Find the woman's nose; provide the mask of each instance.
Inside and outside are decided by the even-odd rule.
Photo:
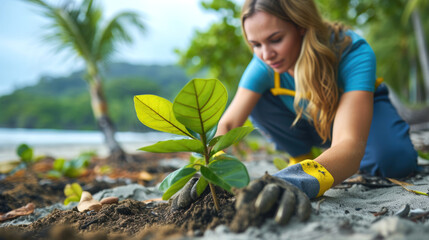
[[[265,60],[270,60],[274,58],[275,56],[275,52],[271,47],[265,46],[264,46],[262,50],[262,59]]]

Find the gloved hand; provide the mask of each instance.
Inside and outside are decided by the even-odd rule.
[[[299,220],[304,221],[308,219],[311,213],[311,206],[309,198],[315,198],[320,196],[331,187],[334,181],[333,176],[320,164],[312,160],[305,160],[288,167],[272,175],[267,174],[261,178],[253,181],[246,187],[236,191],[236,207],[237,213],[231,224],[231,230],[238,232],[244,231],[248,226],[262,224],[263,219],[267,217],[274,217],[275,221],[281,224],[286,224],[295,213]]]
[[[199,179],[199,177],[192,177],[185,185],[185,186],[170,198],[169,201],[171,208],[172,211],[189,207],[193,201],[194,202],[199,197],[197,193],[196,187]]]
[[[170,206],[172,211],[189,207],[191,203],[198,199],[200,197],[197,192],[197,185],[200,180],[201,176],[197,176],[199,177],[194,177],[189,180],[182,189],[181,189],[169,199]],[[206,190],[202,190],[200,195],[203,195],[204,192],[207,191],[207,182],[203,183],[205,184],[201,184],[200,188],[204,188]],[[213,155],[213,159],[224,154],[226,153],[222,150],[217,152],[217,153]]]
[[[310,217],[311,211],[311,206],[310,201],[307,195],[295,186],[279,178],[270,175],[267,173],[261,178],[253,181],[246,187],[237,191],[236,203],[235,205],[237,212],[235,217],[231,225],[231,230],[238,232],[244,231],[248,227],[261,219],[274,216],[276,222],[283,225],[288,223],[288,222],[294,213],[300,221],[305,221]]]

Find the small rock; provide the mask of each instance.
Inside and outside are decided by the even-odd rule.
[[[405,204],[405,205],[401,207],[401,209],[397,211],[394,215],[400,217],[404,218],[407,217],[410,211],[410,207],[409,204]]]
[[[102,205],[109,204],[114,204],[118,203],[119,199],[118,197],[105,197],[107,198],[102,198],[104,199],[100,200],[100,202]]]

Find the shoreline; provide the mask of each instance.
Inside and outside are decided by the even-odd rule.
[[[41,156],[50,156],[56,158],[63,158],[68,159],[77,157],[80,153],[88,151],[95,151],[99,157],[105,157],[109,155],[109,150],[104,142],[104,137],[100,131],[70,130],[40,129],[24,129],[18,128],[14,129],[8,128],[0,128],[0,163],[19,159],[16,150],[19,145],[24,143],[34,149],[34,157]],[[175,138],[170,134],[161,132],[116,132],[116,139],[126,152],[132,154],[142,152],[137,149],[163,140]]]
[[[84,152],[95,152],[97,156],[102,157],[107,157],[109,154],[109,150],[105,144],[99,143],[85,144],[73,143],[65,144],[33,144],[29,147],[32,147],[34,151],[34,157],[43,156],[49,156],[54,158],[58,158],[71,159],[75,158]],[[4,162],[15,161],[19,161],[19,158],[16,152],[16,147],[0,147],[0,164]],[[146,141],[141,143],[120,143],[124,151],[130,154],[142,153],[144,152],[137,149],[147,145],[148,145]]]

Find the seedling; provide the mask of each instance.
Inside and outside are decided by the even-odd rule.
[[[22,169],[26,168],[30,166],[38,161],[44,157],[42,156],[34,157],[34,153],[33,148],[28,145],[23,143],[19,145],[16,149],[16,153],[19,157],[21,159],[17,162],[9,162],[4,164],[3,163],[1,169],[0,167],[0,172],[5,173],[11,175]]]
[[[17,148],[16,152],[17,154],[20,158],[21,162],[22,162],[27,165],[32,163],[35,161],[33,157],[33,148],[30,147],[26,144],[20,144]]]
[[[217,125],[227,103],[227,92],[221,81],[214,79],[192,79],[177,95],[173,103],[161,97],[153,95],[138,95],[133,98],[138,119],[145,125],[156,130],[181,135],[188,138],[172,140],[161,141],[152,145],[140,148],[140,150],[159,153],[184,152],[195,152],[197,157],[192,157],[189,164],[169,174],[160,185],[160,190],[165,192],[162,197],[166,201],[177,192],[198,172],[202,174],[196,186],[198,197],[209,185],[216,208],[219,212],[219,205],[213,184],[231,192],[232,187],[241,188],[249,184],[249,177],[246,167],[234,156],[217,153],[239,141],[252,131],[253,127],[245,126],[236,128],[221,136],[215,136]]]
[[[59,158],[54,161],[52,170],[48,172],[48,176],[55,178],[59,178],[63,176],[74,178],[80,177],[85,171],[90,163],[91,158],[95,155],[95,154],[91,152],[84,152],[86,153],[81,153],[78,157],[71,160],[66,160],[62,158]]]
[[[79,202],[83,191],[81,187],[78,183],[74,183],[72,184],[68,184],[65,186],[64,193],[67,198],[64,201],[64,205],[67,205],[71,202]]]

